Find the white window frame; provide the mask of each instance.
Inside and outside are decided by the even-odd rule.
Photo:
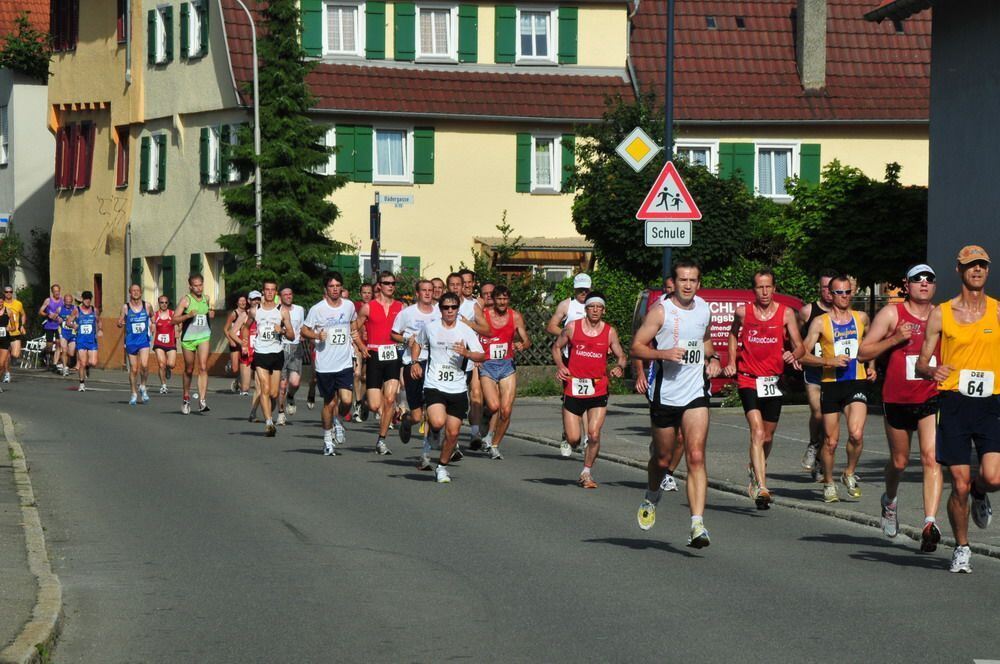
[[[4,105],[0,107],[0,166],[7,166],[9,163],[9,138],[10,134],[9,127],[9,118],[8,105]]]
[[[413,126],[385,125],[373,127],[372,138],[373,184],[413,184],[413,164],[414,160],[413,141]],[[377,143],[378,133],[388,131],[402,131],[405,137],[403,173],[401,176],[387,175],[380,175]]]
[[[166,36],[165,18],[164,13],[169,7],[169,5],[160,5],[155,8],[155,51],[154,64],[161,65],[167,63]]]
[[[159,192],[159,145],[157,137],[161,135],[166,135],[162,132],[149,134],[149,158],[147,164],[147,192]]]
[[[361,0],[329,0],[323,3],[322,16],[322,50],[324,55],[341,56],[365,57],[366,20],[365,9],[365,3]],[[330,7],[353,7],[356,11],[355,27],[356,31],[355,40],[356,47],[355,51],[339,50],[335,51],[330,48],[328,30],[328,9]]]
[[[219,184],[221,179],[220,173],[221,159],[221,126],[210,126],[208,137],[208,184]]]
[[[446,3],[422,3],[415,6],[415,56],[418,61],[457,62],[458,58],[457,52],[458,44],[457,32],[458,28],[458,5]],[[421,14],[422,10],[432,10],[436,11],[445,10],[449,12],[448,27],[448,52],[444,54],[424,53],[421,49],[421,35],[420,26]]]
[[[336,175],[336,154],[334,153],[329,155],[328,160],[326,164],[317,166],[315,172],[320,175]],[[327,130],[324,136],[321,140],[320,145],[324,147],[336,147],[336,125],[331,125]]]
[[[205,55],[201,46],[201,34],[203,26],[201,11],[208,12],[206,1],[194,1],[189,4],[188,19],[188,41],[186,57],[191,58],[201,57]]]
[[[531,138],[530,155],[531,181],[531,193],[561,193],[562,173],[562,155],[561,136],[557,134],[533,134]],[[537,182],[536,145],[539,140],[551,140],[553,145],[552,155],[551,174],[552,183],[548,185],[542,185]]]
[[[711,173],[717,173],[718,165],[718,159],[719,141],[691,139],[683,139],[675,141],[675,156],[679,156],[677,153],[679,149],[707,149],[709,153],[708,163],[705,165]]]
[[[399,273],[402,268],[402,254],[395,253],[391,254],[380,254],[380,270],[387,270],[395,274]],[[366,260],[370,263],[371,257],[371,253],[359,253],[359,275],[365,280],[374,275],[365,276],[364,268]]]
[[[558,16],[557,7],[553,6],[540,5],[536,6],[517,7],[515,16],[516,26],[515,32],[516,38],[516,64],[543,64],[547,65],[558,64]],[[548,56],[523,55],[521,48],[521,12],[536,13],[549,13],[549,33]]]
[[[766,142],[755,143],[754,160],[754,190],[759,195],[778,202],[788,202],[792,201],[792,196],[785,194],[775,194],[765,193],[760,190],[759,156],[761,150],[790,150],[791,154],[788,177],[796,177],[800,170],[800,142],[792,141],[770,141]]]
[[[535,266],[535,271],[543,273],[541,275],[546,281],[554,284],[560,282],[567,277],[573,275],[575,269],[571,266],[561,265],[542,265],[540,266]],[[559,279],[552,281],[549,280],[549,271],[556,272],[556,271],[565,272],[565,275]]]
[[[234,163],[232,158],[234,150],[230,148],[230,158],[225,178],[228,183],[240,182],[241,178],[241,173]],[[229,144],[231,148],[239,145],[239,133],[240,124],[229,124]],[[221,167],[221,150],[219,156]],[[220,140],[221,138],[221,129],[220,131]]]

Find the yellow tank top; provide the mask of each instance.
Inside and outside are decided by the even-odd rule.
[[[822,357],[834,357],[838,355],[848,355],[851,359],[845,367],[823,367],[822,382],[840,382],[866,379],[866,372],[863,364],[857,361],[857,355],[864,332],[864,327],[859,313],[852,311],[852,320],[843,324],[835,323],[829,313],[824,314],[820,317],[822,321],[822,331],[820,337],[820,343],[822,351]]]
[[[938,386],[941,391],[955,391],[973,396],[979,382],[985,380],[986,387],[992,382],[992,395],[1000,394],[1000,324],[997,317],[998,301],[987,296],[985,314],[975,323],[959,324],[954,317],[951,300],[942,304],[941,365],[951,365],[955,370]],[[978,374],[991,374],[983,376]]]

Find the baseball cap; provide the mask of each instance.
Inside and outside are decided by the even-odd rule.
[[[936,276],[935,271],[929,265],[925,264],[917,264],[910,268],[906,274],[906,276],[908,279],[916,276],[922,273],[927,273]]]
[[[963,265],[971,263],[975,261],[983,260],[989,263],[990,259],[988,253],[981,247],[977,245],[967,245],[960,250],[957,257],[957,262]]]
[[[592,287],[592,280],[590,276],[584,273],[579,273],[574,278],[573,285],[574,289],[588,289]]]
[[[257,290],[253,290],[248,294],[248,298],[249,300],[258,299],[262,299],[262,294],[261,292]]]

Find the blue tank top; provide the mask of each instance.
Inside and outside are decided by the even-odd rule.
[[[77,340],[82,343],[91,342],[96,343],[97,327],[96,322],[96,312],[92,308],[89,313],[85,312],[81,309],[78,309],[78,313],[76,318],[77,328]]]
[[[145,301],[143,301],[141,310],[137,312],[132,309],[131,306],[126,306],[125,327],[125,345],[130,347],[141,346],[144,342],[148,343],[149,339],[149,317]]]
[[[66,322],[75,309],[75,306],[71,305],[62,305],[59,311],[60,325],[65,334],[72,336],[74,334],[73,330],[66,326]]]

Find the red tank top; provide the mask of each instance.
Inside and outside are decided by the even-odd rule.
[[[403,305],[400,301],[392,300],[388,312],[376,298],[368,302],[369,310],[369,315],[365,323],[367,335],[367,344],[369,349],[375,349],[383,345],[396,345],[391,336],[391,330],[393,322],[402,309]]]
[[[580,398],[589,398],[603,396],[608,393],[607,363],[607,355],[610,347],[609,338],[611,326],[606,323],[600,333],[595,336],[588,336],[582,330],[583,318],[571,322],[568,369],[572,378],[564,386],[564,395]]]
[[[907,343],[896,346],[890,350],[883,389],[883,403],[921,404],[939,393],[936,381],[918,378],[915,372],[915,364],[922,347],[928,321],[921,320],[909,312],[903,303],[896,304],[898,321],[893,333],[904,325],[910,326],[912,334]],[[935,349],[934,357],[939,360],[940,348]]]
[[[737,380],[738,388],[756,389],[756,377],[779,376],[784,372],[783,354],[785,339],[785,306],[779,303],[774,314],[768,320],[760,320],[755,314],[753,303],[747,303],[744,321],[739,334],[740,350],[737,365]]]
[[[172,321],[173,311],[169,309],[166,313],[168,317],[165,319],[161,319],[162,312],[158,309],[154,315],[155,332],[154,345],[168,347],[172,348],[176,346],[175,325]]]
[[[513,359],[514,355],[513,341],[515,330],[515,313],[513,309],[508,309],[508,323],[501,328],[494,328],[490,309],[484,309],[485,320],[493,332],[493,336],[480,338],[488,359],[498,360],[503,359]]]

